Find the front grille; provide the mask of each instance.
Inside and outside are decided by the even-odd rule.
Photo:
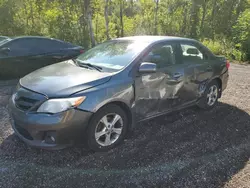
[[[19,134],[20,134],[25,138],[29,140],[33,140],[33,138],[27,130],[18,125],[15,125],[15,127]]]
[[[43,95],[26,89],[21,87],[16,91],[14,98],[16,107],[24,111],[30,111],[37,110],[38,106],[47,99],[46,96]]]

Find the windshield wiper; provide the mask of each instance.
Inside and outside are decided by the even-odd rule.
[[[73,61],[77,63],[79,66],[83,67],[87,67],[94,68],[94,69],[99,71],[100,73],[102,71],[102,67],[88,63],[85,63],[77,59],[73,59]]]

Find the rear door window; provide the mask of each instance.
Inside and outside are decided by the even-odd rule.
[[[200,50],[200,48],[193,44],[181,44],[180,47],[181,45],[181,50],[182,62],[185,63],[189,62],[190,63],[202,62],[208,59],[209,59],[208,53],[207,55],[204,51]]]
[[[181,44],[182,54],[183,58],[187,58],[192,57],[203,60],[204,59],[204,55],[199,51],[197,47],[193,46],[194,45]]]
[[[32,39],[15,39],[17,40],[12,40],[12,41],[5,45],[3,46],[10,48],[10,52],[9,55],[12,56],[23,56],[35,54],[37,51],[37,43]]]

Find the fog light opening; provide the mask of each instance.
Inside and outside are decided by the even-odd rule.
[[[56,132],[54,131],[49,131],[45,133],[45,135],[44,139],[45,143],[50,144],[55,144],[56,142]]]

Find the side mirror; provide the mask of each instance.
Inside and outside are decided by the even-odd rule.
[[[1,48],[0,51],[1,54],[5,54],[6,55],[10,52],[10,48]]]
[[[145,62],[141,63],[141,64],[139,68],[139,73],[152,73],[156,72],[156,65],[157,64],[148,62]]]

